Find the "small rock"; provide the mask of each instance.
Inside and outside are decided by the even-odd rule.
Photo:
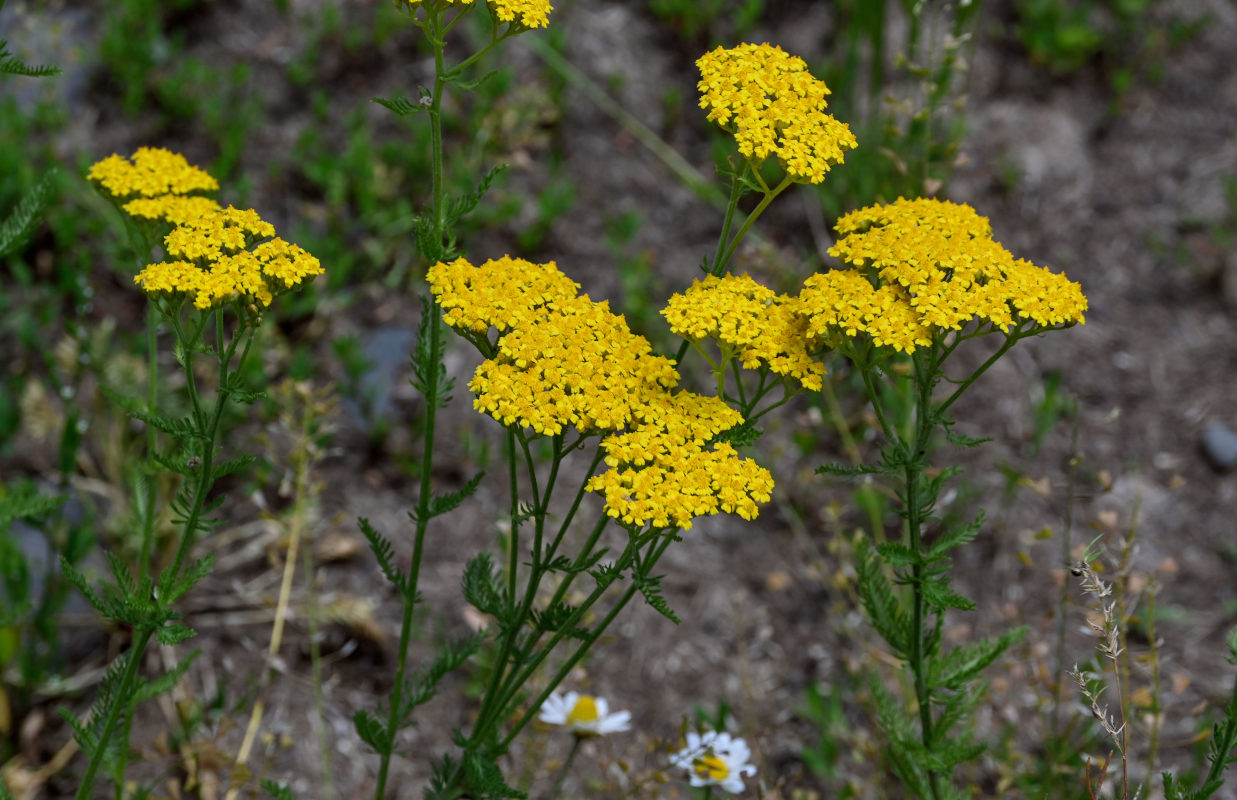
[[[1237,466],[1237,433],[1222,425],[1211,425],[1203,431],[1201,438],[1201,445],[1204,456],[1215,469],[1222,471],[1228,471]]]

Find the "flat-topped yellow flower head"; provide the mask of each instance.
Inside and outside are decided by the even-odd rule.
[[[698,59],[700,107],[708,112],[707,118],[734,134],[740,153],[758,165],[771,155],[778,159],[789,176],[797,182],[821,183],[832,165],[843,162],[845,151],[857,147],[857,142],[849,127],[826,112],[829,90],[824,82],[813,77],[802,59],[788,54],[782,48],[767,44],[743,44],[731,49],[719,47]]]
[[[505,256],[475,267],[464,258],[438,263],[429,269],[427,277],[430,287],[444,311],[444,322],[453,328],[484,334],[492,327],[503,333],[522,323],[535,319],[542,309],[575,298],[579,292],[579,285],[561,273],[553,262],[542,265]]]
[[[463,259],[438,263],[427,274],[447,324],[470,335],[498,330],[491,357],[479,366],[470,382],[475,409],[510,427],[529,429],[536,435],[558,436],[573,428],[581,436],[602,434],[609,470],[588,480],[587,489],[605,496],[607,513],[629,526],[689,527],[694,516],[725,512],[755,517],[759,504],[767,501],[773,484],[768,472],[722,443],[710,445],[714,437],[744,422],[741,416],[719,399],[673,391],[680,379],[670,359],[654,355],[649,341],[631,332],[622,316],[613,314],[605,302],[594,302],[551,264],[535,264],[505,257],[474,267]]]
[[[197,192],[213,192],[219,189],[218,181],[205,171],[188,163],[184,156],[161,148],[142,147],[128,159],[114,154],[94,164],[87,173],[88,178],[115,199],[124,200],[137,197],[152,198],[167,195],[185,195]]]
[[[992,238],[990,222],[969,206],[935,199],[902,200],[861,209],[840,218],[836,229],[843,235],[829,252],[852,267],[809,277],[799,297],[799,312],[809,318],[808,336],[827,338],[831,332],[854,336],[861,332],[871,335],[875,344],[908,352],[931,343],[933,331],[960,330],[974,320],[1000,330],[1028,321],[1044,327],[1085,322],[1087,302],[1078,284],[1014,256]]]
[[[811,358],[807,350],[806,331],[808,320],[799,313],[797,300],[785,295],[777,295],[745,274],[707,277],[696,281],[686,292],[673,295],[662,312],[675,334],[692,341],[710,338],[736,350],[744,367],[754,369],[764,364],[775,373],[795,378],[807,389],[819,390],[822,386],[823,365]]]
[[[514,23],[529,29],[548,27],[548,15],[553,11],[553,7],[548,0],[489,0],[489,4],[498,20],[503,22]]]
[[[164,239],[164,250],[175,260],[149,265],[135,277],[135,282],[149,295],[181,294],[191,297],[197,309],[218,308],[234,301],[268,307],[276,295],[324,271],[319,260],[301,248],[274,236],[276,230],[251,209],[241,210],[230,207],[211,211],[205,208],[173,229]]]
[[[487,4],[499,21],[530,29],[547,27],[549,14],[554,10],[549,0],[488,0]],[[434,0],[434,2],[446,5],[472,5],[475,0]],[[426,4],[423,0],[401,0],[409,10]]]

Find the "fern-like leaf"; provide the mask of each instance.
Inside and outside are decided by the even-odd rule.
[[[462,488],[456,491],[430,497],[427,519],[443,515],[457,508],[463,501],[474,494],[480,482],[484,478],[485,472],[481,471],[469,480]],[[420,519],[417,510],[409,511],[409,518],[415,523]]]
[[[661,591],[660,582],[663,576],[645,576],[635,575],[634,583],[645,599],[648,605],[676,624],[680,624],[680,620],[669,606]]]
[[[14,519],[25,519],[41,516],[55,509],[65,502],[65,495],[42,495],[33,483],[23,482],[15,488],[6,496],[0,499],[0,529],[5,529]]]
[[[985,639],[971,644],[958,647],[950,651],[942,658],[934,660],[929,671],[928,682],[930,687],[942,687],[953,690],[960,690],[980,672],[991,664],[1011,646],[1026,636],[1028,630],[1024,625],[1004,633],[999,637]]]
[[[502,622],[505,616],[507,607],[500,577],[489,553],[482,550],[466,566],[462,583],[463,594],[466,601],[484,614],[495,617]]]
[[[406,116],[427,110],[431,96],[428,90],[422,86],[419,102],[414,103],[404,96],[395,96],[388,98],[372,98],[373,102],[381,105],[399,116]]]
[[[55,171],[51,170],[46,173],[37,185],[27,192],[9,216],[0,225],[0,259],[16,251],[25,243],[39,223],[50,200]]]
[[[139,704],[171,691],[180,681],[201,652],[200,650],[194,650],[172,669],[163,675],[151,681],[144,683],[136,692],[133,699],[133,704]]]
[[[364,710],[359,710],[353,717],[354,725],[360,739],[382,756],[390,753],[393,745],[392,740],[387,731],[385,724],[372,714]]]
[[[866,540],[861,540],[857,549],[857,564],[858,585],[861,601],[874,627],[899,656],[905,658],[910,652],[911,621],[899,602],[881,569],[879,560],[874,556]]]
[[[451,200],[448,206],[447,216],[448,220],[454,222],[474,210],[491,186],[496,177],[507,169],[508,164],[496,164],[483,175],[474,191],[468,194]]]
[[[358,524],[370,547],[375,556],[384,575],[396,588],[403,597],[408,594],[409,584],[407,576],[396,566],[394,553],[392,544],[370,524],[367,518],[358,518]]]
[[[846,465],[839,463],[827,463],[820,466],[815,470],[816,474],[846,477],[855,477],[864,475],[883,474],[890,472],[889,468],[883,464],[877,465]]]
[[[7,40],[0,40],[0,74],[20,75],[30,77],[46,77],[61,74],[60,68],[48,65],[31,66],[25,63],[15,57],[8,48]]]

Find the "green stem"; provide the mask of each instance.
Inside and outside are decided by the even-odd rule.
[[[925,652],[927,613],[927,600],[924,588],[925,572],[923,557],[922,525],[923,521],[919,482],[927,462],[927,450],[933,433],[932,390],[935,383],[936,343],[926,361],[919,349],[912,355],[913,375],[916,390],[915,433],[912,448],[904,448],[904,470],[906,515],[910,550],[915,556],[912,572],[912,619],[913,635],[909,666],[913,674],[921,724],[921,741],[930,751],[934,735],[934,727],[930,693],[927,681],[929,654]],[[929,782],[933,798],[940,797],[940,773],[936,770],[929,770]]]
[[[568,755],[554,782],[553,787],[548,796],[548,800],[556,800],[560,796],[563,785],[582,742],[582,737],[577,735],[573,737],[573,743]]]
[[[420,482],[412,560],[409,569],[407,590],[403,598],[403,613],[396,675],[390,702],[387,727],[388,745],[381,754],[380,769],[375,795],[376,800],[383,799],[402,703],[402,693],[407,667],[407,656],[417,595],[419,577],[432,498],[432,464],[434,452],[436,413],[440,403],[438,366],[442,361],[442,326],[438,320],[439,309],[436,301],[432,301],[427,311],[434,317],[428,326],[430,339],[430,361],[434,366],[427,371],[425,398],[426,402]]]
[[[709,265],[708,274],[719,278],[725,273],[732,255],[755,222],[778,195],[792,183],[788,175],[775,190],[766,191],[761,201],[745,220],[731,241],[729,237],[735,212],[742,193],[742,181],[736,172],[733,176],[731,191],[723,224],[713,262]],[[675,358],[675,363],[681,363],[691,343],[684,339]]]
[[[765,193],[760,202],[747,217],[737,232],[718,263],[714,265],[712,274],[720,276],[727,267],[737,248],[751,227],[773,201],[778,196],[794,182],[788,174],[777,187]]]
[[[499,745],[499,752],[503,751],[532,719],[549,696],[588,652],[622,610],[638,591],[638,581],[633,578],[632,583],[603,619],[592,629],[573,654],[560,667],[545,688]],[[606,588],[598,588],[586,603],[582,604],[541,651],[525,668],[500,707],[506,710],[517,695],[519,690],[536,671],[555,646],[575,625],[604,592]],[[673,532],[667,532],[650,544],[650,554],[637,569],[641,579],[646,578],[674,538]],[[632,553],[630,545],[619,562],[620,568]]]
[[[107,715],[99,732],[96,748],[81,779],[75,800],[85,800],[92,796],[94,782],[104,754],[107,750],[112,732],[134,690],[134,684],[138,667],[148,643],[154,632],[152,628],[139,631],[127,654],[127,659],[123,673],[107,710]]]

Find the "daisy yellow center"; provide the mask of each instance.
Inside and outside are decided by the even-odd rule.
[[[693,767],[697,775],[710,780],[719,781],[726,779],[729,773],[729,769],[723,760],[712,754],[707,754],[693,760]]]
[[[596,702],[593,696],[583,695],[575,704],[567,717],[567,723],[571,725],[592,723],[599,719],[599,715]]]

